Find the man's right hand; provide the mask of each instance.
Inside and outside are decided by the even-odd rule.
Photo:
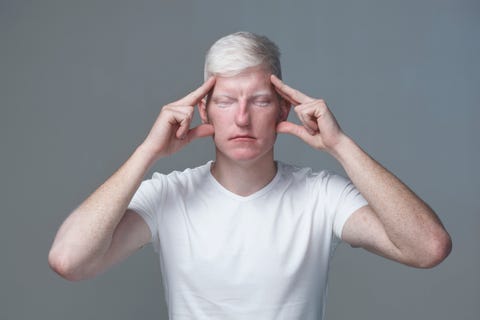
[[[52,269],[65,278],[71,280],[80,280],[90,278],[102,272],[123,259],[147,243],[151,238],[151,232],[143,219],[133,211],[128,209],[128,205],[143,179],[153,160],[174,153],[191,141],[196,138],[213,135],[214,131],[213,126],[204,124],[192,129],[190,127],[195,105],[212,89],[215,82],[215,78],[210,78],[201,86],[182,99],[163,107],[150,132],[145,140],[141,145],[123,165],[79,206],[69,215],[58,231],[49,253],[49,262]]]
[[[197,138],[209,136],[213,135],[214,129],[212,125],[208,124],[202,124],[194,128],[190,129],[190,125],[194,114],[195,105],[199,103],[208,93],[213,87],[215,82],[215,78],[211,77],[198,88],[183,98],[170,104],[165,105],[162,109],[151,130],[142,145],[153,153],[156,159],[164,157],[175,153],[187,144]]]

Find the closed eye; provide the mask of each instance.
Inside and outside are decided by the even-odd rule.
[[[271,102],[272,101],[268,100],[259,99],[254,101],[254,104],[258,106],[263,107],[267,106],[271,104]]]
[[[266,93],[260,92],[256,94],[254,94],[251,98],[251,102],[255,105],[261,107],[266,107],[272,104],[272,96],[270,93]]]
[[[236,100],[226,97],[220,97],[218,98],[212,98],[213,102],[217,107],[224,108],[231,106],[235,101]]]
[[[215,102],[216,106],[221,108],[225,108],[230,106],[234,103],[230,101],[217,101],[219,102]]]

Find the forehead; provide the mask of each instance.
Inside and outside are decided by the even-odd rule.
[[[252,94],[258,91],[261,91],[269,93],[273,92],[273,88],[270,79],[270,73],[261,68],[250,68],[234,76],[217,76],[215,86],[213,91],[213,95],[219,94],[242,95]]]

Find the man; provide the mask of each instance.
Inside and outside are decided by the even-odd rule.
[[[60,228],[50,251],[49,262],[55,271],[69,280],[79,280],[96,276],[150,241],[159,255],[170,319],[319,319],[323,317],[329,259],[340,240],[410,266],[429,269],[441,262],[451,251],[451,240],[435,213],[403,183],[374,160],[343,132],[323,100],[310,97],[282,83],[278,48],[268,38],[240,31],[220,39],[210,49],[205,60],[205,83],[184,98],[163,107],[148,136],[125,163],[69,216]],[[317,172],[274,161],[273,149],[277,133],[293,134],[313,148],[327,152],[342,164],[349,179],[326,171]],[[196,168],[166,175],[155,173],[151,179],[142,182],[143,176],[155,162],[176,152],[195,139],[212,135],[216,149],[215,160]],[[196,104],[203,124],[193,128],[189,127]],[[287,122],[287,117],[292,104],[302,125]]]

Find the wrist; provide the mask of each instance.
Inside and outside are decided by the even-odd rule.
[[[155,149],[150,146],[146,143],[144,142],[138,146],[134,152],[134,154],[145,161],[148,167],[152,166],[160,157]]]
[[[342,134],[338,141],[334,146],[329,149],[329,153],[339,162],[343,165],[347,160],[351,154],[354,150],[359,148],[355,142],[348,136],[344,134]]]

